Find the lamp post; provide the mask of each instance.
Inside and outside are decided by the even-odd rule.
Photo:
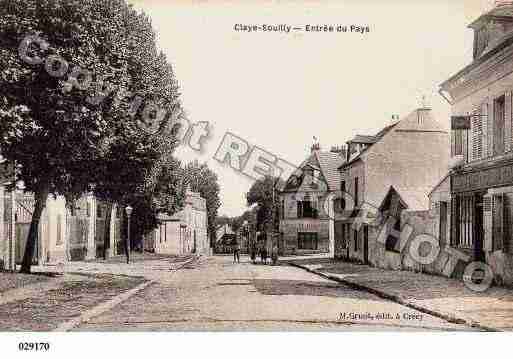
[[[246,249],[249,253],[250,244],[249,241],[249,237],[248,222],[249,221],[245,220],[243,222],[243,237],[245,237],[245,242]]]
[[[130,222],[131,216],[133,209],[129,204],[125,209],[127,216],[127,233],[125,247],[126,254],[127,260],[127,264],[129,263],[130,257]]]

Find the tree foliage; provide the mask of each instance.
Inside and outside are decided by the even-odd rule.
[[[186,165],[184,169],[184,175],[186,183],[188,184],[193,192],[199,192],[206,201],[208,225],[208,230],[211,237],[211,244],[214,239],[216,230],[216,221],[218,210],[221,204],[219,193],[220,189],[217,175],[210,169],[206,163],[200,164],[197,160]]]
[[[124,203],[132,203],[136,211],[142,212],[143,208],[157,210],[165,202],[171,211],[180,206],[178,202],[164,201],[154,204],[153,194],[163,192],[158,180],[170,176],[173,169],[172,152],[176,144],[170,120],[181,115],[178,87],[171,67],[163,54],[158,52],[155,43],[155,34],[146,15],[138,13],[123,0],[26,0],[22,6],[15,0],[3,0],[0,9],[0,149],[3,156],[19,165],[19,179],[23,180],[28,191],[34,192],[36,203],[21,271],[28,272],[37,237],[37,228],[48,194],[64,194],[69,199],[77,198],[81,193],[92,191],[101,198]],[[27,35],[36,35],[48,44],[48,49],[34,44],[29,48],[27,54],[45,59],[55,56],[64,59],[69,66],[67,73],[60,77],[49,74],[57,69],[57,63],[29,64],[21,58],[18,48]],[[87,70],[91,75],[91,86],[86,86],[88,76],[76,73],[76,69]],[[135,95],[140,95],[142,106],[134,106]],[[163,118],[157,109],[163,109],[168,113]],[[149,103],[154,103],[153,107],[145,107]]]
[[[279,213],[277,193],[275,187],[278,179],[270,176],[267,176],[262,179],[255,181],[246,195],[247,202],[248,206],[256,206],[256,220],[257,230],[266,232],[275,230],[279,227],[278,215]]]

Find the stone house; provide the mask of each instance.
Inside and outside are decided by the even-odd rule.
[[[397,220],[392,229],[401,229],[401,214],[403,210],[412,211],[428,210],[429,206],[428,194],[437,182],[447,173],[449,156],[448,150],[449,138],[447,131],[433,118],[430,108],[419,108],[397,122],[387,126],[374,136],[357,136],[348,142],[347,161],[339,167],[341,180],[340,187],[342,194],[342,208],[335,217],[336,256],[360,262],[388,268],[400,268],[402,260],[395,249],[395,241],[392,236],[384,243],[377,241],[381,227],[373,224],[376,219],[364,220],[362,225],[354,225],[362,222],[362,217],[382,217],[384,211],[392,211],[391,216]],[[394,202],[391,207],[389,198],[393,198]]]
[[[450,197],[443,201],[434,201],[440,204],[444,202],[449,206],[451,232],[449,240],[449,246],[468,255],[468,260],[484,262],[490,266],[497,282],[513,284],[513,144],[512,107],[513,75],[513,1],[502,1],[469,25],[474,32],[473,62],[440,85],[440,93],[451,105],[451,154],[453,163],[449,181]]]
[[[340,184],[340,174],[337,168],[345,161],[345,148],[334,147],[329,151],[322,151],[319,144],[315,143],[311,148],[311,154],[286,181],[282,189],[279,193],[280,217],[278,248],[282,254],[297,253],[328,253],[334,251],[334,222],[328,211],[329,194],[338,191]]]
[[[193,192],[188,189],[186,193],[184,208],[179,212],[171,216],[164,214],[160,214],[158,228],[156,229],[145,238],[145,249],[157,253],[178,255],[191,254],[193,253],[206,255],[210,254],[210,247],[207,232],[207,222],[206,201],[198,192]]]

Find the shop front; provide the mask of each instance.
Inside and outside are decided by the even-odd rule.
[[[509,283],[513,282],[511,241],[512,243],[512,226],[513,212],[511,204],[513,203],[513,159],[499,163],[487,163],[475,168],[454,172],[451,176],[452,205],[451,218],[451,235],[450,242],[451,246],[459,249],[468,255],[473,260],[487,263],[493,269],[496,281]]]

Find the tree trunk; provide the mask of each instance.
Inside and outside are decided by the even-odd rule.
[[[108,253],[110,248],[111,218],[112,211],[113,207],[113,203],[109,201],[107,202],[105,219],[104,234],[104,239],[103,254],[104,260],[108,260]]]
[[[24,254],[21,268],[20,273],[30,273],[35,247],[37,243],[38,235],[39,224],[42,212],[45,208],[49,190],[47,186],[35,192],[35,207],[33,212],[27,241]]]

